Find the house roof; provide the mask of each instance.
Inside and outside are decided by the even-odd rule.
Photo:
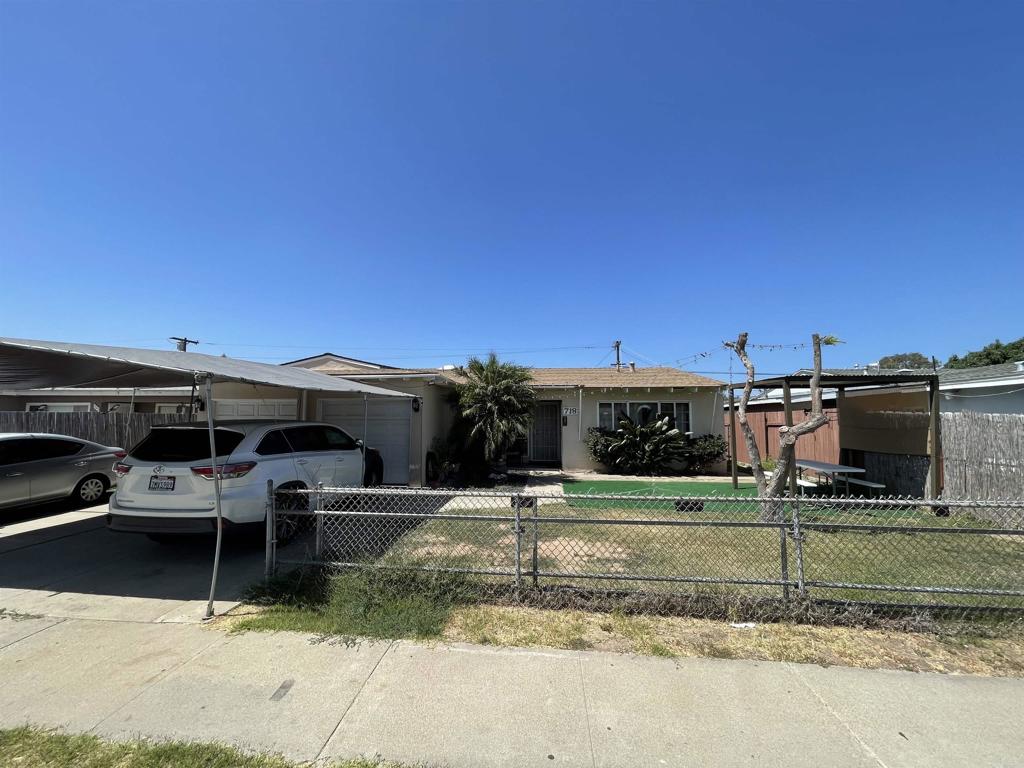
[[[392,370],[398,370],[391,366],[364,360],[339,355],[328,352],[291,361],[281,364],[286,366],[315,369],[319,370],[326,366],[336,367],[345,371]]]
[[[623,367],[620,371],[611,366],[598,368],[531,368],[533,386],[546,388],[565,387],[610,388],[645,387],[667,388],[674,387],[692,387],[715,388],[721,387],[724,383],[701,375],[669,367]]]
[[[1000,364],[967,368],[941,368],[934,370],[930,368],[916,369],[871,369],[863,368],[851,369],[831,368],[822,370],[823,383],[828,382],[828,377],[849,378],[856,380],[858,376],[874,378],[913,376],[928,376],[937,375],[943,388],[959,383],[972,383],[993,380],[1024,378],[1024,362],[1009,362]],[[800,376],[808,376],[813,372],[809,369],[801,369],[795,373]]]
[[[910,369],[822,369],[822,395],[824,400],[834,399],[836,394],[835,384],[840,383],[845,387],[883,387],[901,384],[915,390],[933,376],[937,376],[940,391],[946,391],[977,387],[1003,387],[1018,386],[1024,382],[1024,363],[1006,363],[972,368]],[[782,403],[783,391],[777,385],[765,390],[763,395],[751,399],[750,405]],[[801,369],[788,379],[793,383],[802,383],[813,372],[809,369]],[[792,402],[810,400],[808,389],[800,388],[792,393]]]
[[[596,368],[531,368],[532,385],[541,388],[612,388],[645,387],[659,388],[686,387],[717,388],[723,386],[724,382],[670,367],[636,367],[623,366],[620,370],[608,366]],[[319,373],[362,379],[370,378],[377,379],[420,377],[430,376],[440,378],[454,384],[463,379],[458,368],[398,368],[360,361],[328,353],[316,356],[284,364],[314,370]]]
[[[26,339],[0,338],[0,389],[25,390],[49,387],[166,387],[189,384],[199,375],[208,377],[215,382],[239,382],[305,390],[370,394],[405,398],[409,395],[300,368],[284,368],[268,364],[182,351],[158,350]]]

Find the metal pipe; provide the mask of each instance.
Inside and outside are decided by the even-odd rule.
[[[786,535],[786,528],[780,528],[779,533],[780,551],[781,571],[783,600],[788,602],[789,598],[789,580],[788,557]]]
[[[578,437],[581,442],[582,440],[582,432],[583,410],[583,388],[579,387],[579,392],[578,421]]]
[[[802,545],[803,535],[800,528],[799,511],[800,502],[798,497],[792,502],[793,520],[793,529],[792,534],[794,542],[797,565],[797,579],[798,593],[802,599],[807,597],[805,581],[804,570],[803,550]]]
[[[266,516],[265,563],[265,580],[269,580],[274,575],[275,538],[274,534],[275,528],[275,509],[274,504],[273,481],[268,478],[267,483]]]
[[[364,412],[362,436],[361,459],[361,472],[358,484],[361,486],[365,484],[366,470],[366,454],[368,447],[368,437],[367,433],[368,427],[368,397],[364,392]]]
[[[516,493],[513,498],[515,539],[514,546],[515,568],[515,586],[517,594],[522,584],[521,555],[521,539],[522,535],[521,518],[521,511],[522,497]]]
[[[205,386],[206,390],[207,419],[214,488],[214,502],[216,517],[216,539],[215,552],[209,598],[206,611],[205,618],[210,620],[214,615],[214,604],[222,543],[223,523],[221,500],[220,470],[217,465],[217,454],[215,441],[212,390],[213,378],[212,374],[206,374]]]

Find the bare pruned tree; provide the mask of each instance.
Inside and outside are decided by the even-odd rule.
[[[738,418],[747,448],[759,496],[777,497],[781,496],[793,467],[796,443],[801,436],[814,432],[828,421],[827,415],[823,412],[820,382],[822,361],[820,346],[840,343],[834,336],[821,337],[817,334],[812,334],[813,358],[813,372],[810,380],[811,400],[811,410],[809,418],[791,427],[783,426],[779,428],[779,453],[775,469],[770,478],[765,474],[759,449],[747,417],[747,407],[752,393],[756,375],[755,367],[746,350],[748,333],[742,332],[735,342],[725,342],[725,346],[733,350],[744,366],[746,373],[745,383],[738,407]],[[782,518],[782,505],[772,505],[762,513],[767,520],[774,522]]]

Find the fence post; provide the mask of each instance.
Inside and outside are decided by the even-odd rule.
[[[521,542],[522,538],[521,513],[522,496],[518,493],[513,495],[512,501],[514,513],[515,553],[515,583],[516,595],[518,597],[522,582],[521,555]]]
[[[795,547],[798,589],[798,594],[802,599],[806,599],[807,593],[805,582],[803,550],[802,544],[803,540],[803,535],[800,527],[799,512],[799,498],[793,500],[793,528],[792,535]]]
[[[323,539],[323,515],[319,513],[322,511],[322,496],[323,484],[318,482],[313,499],[313,511],[315,518],[315,556],[317,563],[322,559]]]
[[[532,520],[533,524],[532,539],[532,583],[535,588],[538,587],[539,557],[539,536],[538,509],[539,503],[537,497],[528,497],[528,502],[532,508]]]
[[[273,481],[268,479],[267,484],[266,513],[265,552],[265,580],[269,580],[274,575],[276,568],[276,541],[275,508],[273,486]]]
[[[783,518],[782,523],[778,529],[780,546],[781,575],[783,583],[782,589],[783,593],[783,601],[788,602],[790,596],[789,591],[789,574],[788,563],[787,540],[787,533],[785,523],[785,501],[780,504]],[[789,499],[792,501],[792,494]]]

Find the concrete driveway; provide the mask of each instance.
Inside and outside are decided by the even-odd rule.
[[[146,622],[200,622],[208,597],[214,545],[213,537],[201,537],[170,546],[158,544],[140,535],[110,533],[104,526],[105,505],[79,510],[67,506],[45,509],[46,516],[24,519],[29,515],[15,511],[0,512],[0,608],[10,612],[49,617],[141,621]],[[263,547],[257,539],[226,538],[222,556],[216,607],[218,613],[237,605],[246,587],[263,576]]]

